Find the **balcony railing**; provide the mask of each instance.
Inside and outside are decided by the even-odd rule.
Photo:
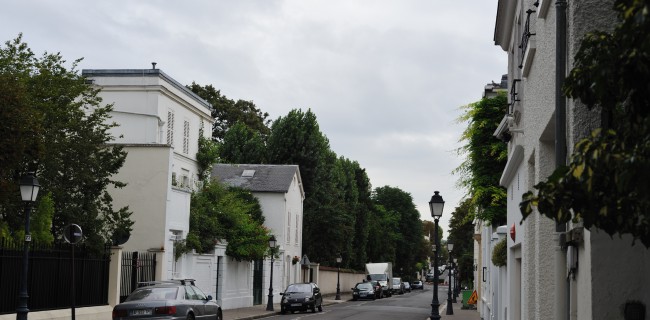
[[[520,52],[520,63],[518,67],[521,69],[523,66],[524,57],[527,49],[529,40],[531,36],[535,35],[535,33],[531,33],[530,30],[530,17],[532,13],[537,12],[534,10],[530,9],[526,11],[527,15],[526,22],[525,20],[524,30],[522,34],[521,41],[519,46]]]

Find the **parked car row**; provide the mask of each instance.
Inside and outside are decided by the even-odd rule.
[[[381,285],[376,281],[369,281],[371,282],[364,281],[356,284],[352,289],[352,300],[368,299],[371,300],[379,299],[390,296],[390,295],[384,293]],[[398,277],[392,278],[393,284],[392,292],[396,294],[403,294],[416,289],[423,289],[423,282],[418,280],[413,282],[413,284],[403,281]]]

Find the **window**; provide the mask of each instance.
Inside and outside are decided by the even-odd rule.
[[[183,142],[183,153],[188,154],[189,154],[189,149],[190,139],[189,134],[190,136],[190,125],[189,121],[185,120],[184,123]]]
[[[296,215],[295,233],[295,244],[298,245],[299,243],[299,225],[300,227],[299,220],[299,215]]]
[[[288,212],[288,216],[287,221],[288,221],[286,235],[286,243],[289,244],[290,244],[291,225],[291,212]]]
[[[182,176],[181,187],[188,188],[190,187],[189,170],[185,169],[182,169]]]
[[[167,126],[167,144],[168,144],[173,147],[174,143],[174,112],[171,110],[168,111]]]

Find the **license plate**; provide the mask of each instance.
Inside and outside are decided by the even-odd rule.
[[[299,303],[295,303],[290,305],[293,307],[301,306],[303,305]]]
[[[152,310],[150,309],[135,309],[137,310],[132,310],[131,315],[137,316],[142,315],[150,315],[152,314]]]

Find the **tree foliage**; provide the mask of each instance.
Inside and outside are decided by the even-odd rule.
[[[460,176],[458,184],[467,190],[470,201],[470,213],[475,213],[477,218],[497,225],[506,222],[506,203],[507,197],[506,190],[499,185],[499,180],[507,161],[507,153],[506,144],[499,140],[493,135],[504,115],[507,105],[507,99],[503,93],[493,98],[485,97],[478,102],[470,104],[464,108],[464,113],[458,121],[467,121],[468,125],[460,139],[467,144],[458,149],[458,153],[466,156],[465,160],[454,172]]]
[[[224,138],[227,131],[239,121],[248,127],[262,135],[268,135],[270,120],[267,119],[269,115],[261,111],[257,107],[252,101],[239,100],[235,101],[221,94],[220,90],[216,90],[212,85],[208,85],[202,86],[194,82],[187,87],[202,98],[211,104],[213,108],[212,112],[212,116],[215,120],[213,127],[212,136],[215,140],[220,141]]]
[[[227,241],[226,254],[239,261],[251,261],[263,258],[268,248],[269,230],[262,225],[260,204],[249,191],[238,188],[227,188],[215,180],[204,182],[202,188],[192,194],[190,209],[190,227],[186,241],[187,248],[193,249],[200,253],[206,253],[212,251],[217,243],[222,240]]]
[[[570,98],[578,99],[595,112],[600,112],[602,125],[576,144],[568,166],[559,167],[548,179],[535,185],[537,191],[524,194],[520,207],[525,220],[536,207],[540,213],[561,223],[581,220],[586,228],[598,228],[610,234],[629,234],[643,243],[646,247],[650,247],[650,186],[647,182],[650,175],[650,94],[650,0],[617,0],[614,5],[618,13],[619,23],[612,32],[593,32],[585,36],[575,57],[575,63],[565,84],[564,91]]]
[[[393,212],[397,218],[396,225],[393,226],[397,235],[394,261],[394,271],[401,270],[402,276],[412,274],[418,271],[415,264],[425,259],[425,256],[419,256],[424,250],[420,250],[423,243],[422,224],[419,218],[419,212],[416,207],[410,194],[396,187],[384,186],[375,189],[373,196],[373,201],[389,212]]]
[[[6,44],[0,49],[0,120],[3,124],[0,139],[3,153],[0,157],[0,219],[4,228],[12,235],[23,228],[25,218],[16,213],[23,212],[18,191],[18,178],[28,171],[36,171],[41,187],[41,195],[35,208],[42,208],[39,201],[47,201],[53,208],[51,231],[55,238],[59,238],[64,227],[72,222],[80,225],[84,232],[84,240],[92,248],[101,250],[116,231],[130,231],[132,224],[128,208],[113,210],[111,197],[106,190],[110,187],[124,187],[123,183],[111,179],[123,165],[126,155],[120,146],[108,145],[113,139],[108,131],[117,125],[110,122],[111,105],[102,106],[97,90],[93,89],[75,69],[80,60],[74,61],[70,70],[65,66],[66,62],[59,54],[44,53],[41,57],[37,57],[22,40],[22,35]]]
[[[253,164],[263,164],[267,162],[265,137],[259,132],[249,127],[242,122],[237,122],[227,130],[220,145],[219,152],[220,161],[226,163]]]
[[[473,272],[472,272],[474,263],[473,259],[474,249],[474,227],[472,217],[473,216],[470,212],[471,208],[471,204],[469,199],[462,201],[452,214],[449,226],[449,235],[448,239],[454,243],[454,249],[452,253],[453,257],[458,258],[458,267],[463,281],[473,279]]]

